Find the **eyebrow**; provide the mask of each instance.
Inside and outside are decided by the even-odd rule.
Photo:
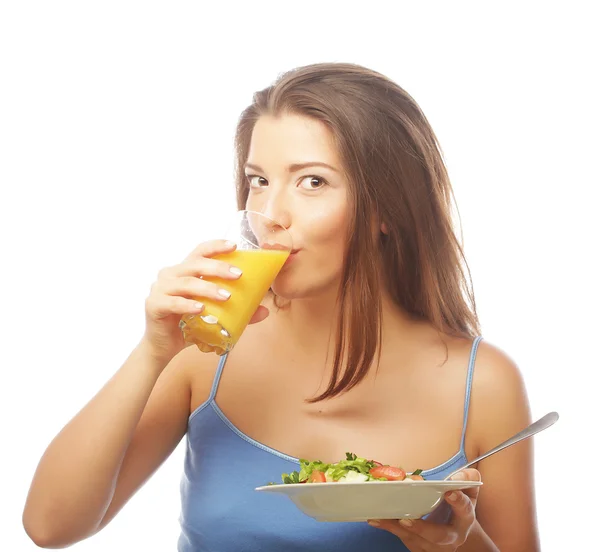
[[[335,172],[340,172],[330,165],[326,163],[320,162],[314,162],[298,163],[289,165],[287,169],[288,172],[291,173],[297,172],[306,168],[313,167],[321,167],[326,168]],[[253,170],[259,172],[263,173],[265,172],[260,166],[249,163],[245,163],[245,168]]]

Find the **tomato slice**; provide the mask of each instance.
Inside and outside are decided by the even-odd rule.
[[[317,470],[313,470],[308,480],[309,483],[319,483],[326,482],[326,477],[324,472]]]
[[[370,470],[370,474],[374,477],[379,478],[384,478],[390,481],[401,481],[405,479],[406,475],[405,471],[400,468],[395,467],[386,465],[374,467]]]
[[[383,464],[377,461],[373,460],[370,461],[376,466],[374,467],[379,467],[383,466]]]

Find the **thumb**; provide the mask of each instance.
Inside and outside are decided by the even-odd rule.
[[[457,473],[452,476],[451,479],[453,481],[480,481],[482,480],[480,472],[477,469],[470,468],[464,469]]]
[[[481,474],[477,469],[470,468],[468,469],[464,469],[459,472],[451,477],[451,481],[482,481]],[[462,492],[472,499],[477,499],[479,491],[479,486],[466,489],[462,489]]]
[[[270,312],[265,306],[261,305],[260,305],[252,317],[249,323],[249,324],[253,324],[258,323],[264,320],[269,316]]]

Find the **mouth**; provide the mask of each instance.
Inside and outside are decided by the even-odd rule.
[[[261,243],[260,248],[266,250],[274,250],[285,251],[289,250],[289,247],[278,243],[265,242],[267,243]]]
[[[286,266],[290,264],[295,258],[299,250],[292,250],[285,263],[284,262],[284,266]]]

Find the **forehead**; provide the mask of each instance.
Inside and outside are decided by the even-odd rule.
[[[267,165],[269,163],[300,163],[308,161],[320,161],[336,166],[341,166],[333,135],[325,124],[315,119],[295,114],[285,114],[277,117],[269,116],[262,116],[256,123],[253,130],[248,158],[248,162]]]

